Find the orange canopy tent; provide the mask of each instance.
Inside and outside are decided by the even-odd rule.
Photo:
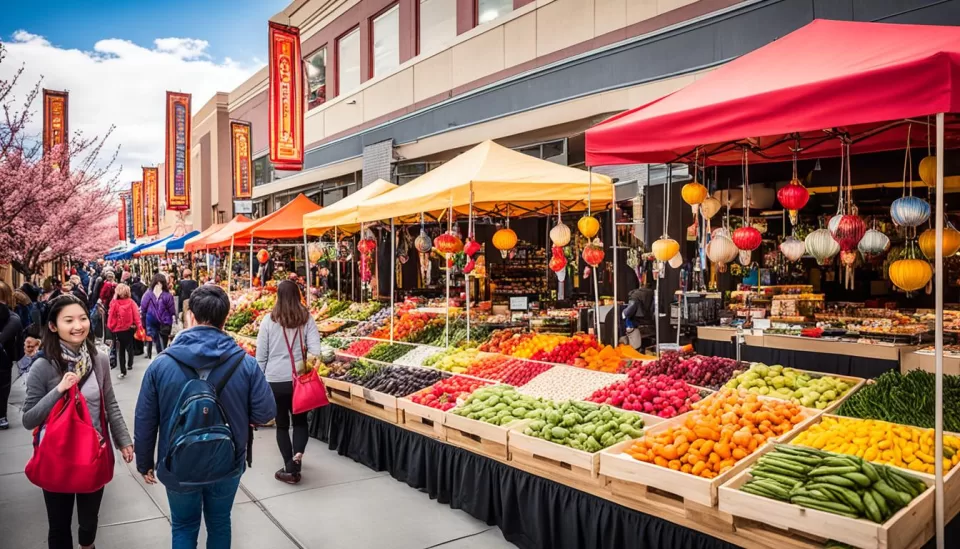
[[[187,240],[184,244],[184,252],[190,252],[195,250],[191,248],[192,245],[203,242],[208,237],[215,233],[224,227],[225,223],[212,225],[195,236]],[[203,249],[201,245],[199,249]]]
[[[234,244],[249,244],[253,238],[268,240],[286,240],[303,238],[304,232],[304,216],[322,208],[301,193],[295,199],[278,210],[243,227],[232,235]],[[225,243],[230,244],[229,235]]]
[[[238,215],[228,222],[219,226],[217,230],[208,234],[209,229],[185,245],[185,251],[190,252],[212,248],[217,248],[223,246],[224,236],[226,245],[229,245],[231,236],[238,230],[253,222],[252,220],[242,215]]]

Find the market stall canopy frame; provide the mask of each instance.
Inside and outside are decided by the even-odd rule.
[[[320,236],[336,227],[345,233],[352,234],[358,232],[359,222],[359,209],[360,205],[372,199],[393,191],[399,187],[382,179],[378,179],[354,192],[331,205],[314,212],[304,215],[303,226],[308,235]]]
[[[229,245],[231,236],[247,225],[254,222],[247,217],[242,215],[238,215],[221,226],[218,230],[204,237],[203,234],[189,241],[185,246],[185,250],[189,252],[220,247],[224,245]]]
[[[907,120],[913,120],[912,145],[926,148],[928,115],[960,111],[960,27],[831,21],[818,19],[790,34],[728,63],[676,92],[611,118],[586,131],[586,159],[588,166],[693,161],[698,147],[710,164],[740,164],[742,143],[752,149],[751,162],[775,162],[790,160],[797,135],[801,136],[802,159],[840,155],[837,134],[847,133],[852,140],[855,154],[902,149],[907,141]],[[947,148],[960,146],[960,132],[949,130],[960,126],[956,117],[947,116]]]
[[[194,230],[186,234],[168,241],[166,245],[166,253],[180,253],[184,251],[185,243],[195,237],[200,235],[202,232]]]
[[[219,224],[215,224],[200,232],[196,235],[187,239],[183,244],[183,251],[192,251],[200,248],[191,248],[191,246],[199,243],[215,233],[224,227],[225,223],[221,223]]]

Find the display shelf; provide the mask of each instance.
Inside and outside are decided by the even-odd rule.
[[[449,412],[444,414],[443,422],[446,441],[454,445],[485,456],[506,461],[508,457],[508,446],[509,426],[499,426],[488,423],[470,419]]]
[[[352,390],[353,384],[330,378],[322,377],[323,382],[328,390],[328,394],[331,401],[349,408],[353,408],[352,395]]]
[[[530,468],[541,471],[542,475],[551,478],[565,478],[575,482],[603,485],[605,481],[599,477],[599,465],[600,453],[591,453],[523,434],[522,430],[525,426],[513,427],[509,434],[509,454],[508,461],[521,463]]]
[[[445,412],[439,409],[415,403],[407,398],[397,398],[397,404],[402,413],[402,424],[406,427],[420,434],[441,440],[445,440],[444,420]]]
[[[351,385],[351,399],[354,409],[363,413],[394,424],[401,423],[401,414],[397,404],[397,398],[391,395],[368,389],[358,385]]]

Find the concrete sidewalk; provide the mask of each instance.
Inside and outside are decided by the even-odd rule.
[[[233,511],[233,547],[239,549],[358,548],[422,549],[440,547],[447,549],[495,549],[515,547],[504,540],[499,529],[433,500],[417,490],[326,449],[325,445],[311,439],[304,458],[303,481],[294,487],[274,480],[273,473],[282,465],[272,428],[257,431],[254,446],[254,467],[244,474]],[[7,413],[11,426],[8,431],[0,431],[0,549],[38,549],[46,547],[47,520],[41,491],[27,480],[22,470],[32,453],[31,435],[20,423],[20,408],[25,393],[21,382],[15,381]],[[169,511],[163,486],[146,486],[132,464],[124,464],[117,453],[116,475],[106,489],[101,510],[97,545],[99,549],[121,548],[158,549],[170,547]],[[140,381],[148,363],[144,357],[137,357],[134,368],[124,380],[115,379],[119,370],[113,370],[114,383],[123,414],[131,430]],[[204,547],[205,531],[201,530],[200,547]]]

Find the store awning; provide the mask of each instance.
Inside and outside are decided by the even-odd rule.
[[[601,209],[613,199],[613,186],[609,177],[593,173],[591,185],[589,172],[532,157],[489,141],[486,141],[393,191],[361,204],[357,222],[367,222],[394,218],[404,221],[415,221],[423,211],[436,217],[451,206],[466,214],[473,193],[474,211],[483,214],[506,215],[508,208],[511,216],[535,214],[549,214],[560,200],[564,210],[585,210],[589,193],[594,209]]]
[[[382,179],[378,179],[331,205],[304,216],[303,225],[308,235],[319,236],[336,227],[347,233],[355,233],[359,224],[358,217],[359,206],[367,201],[379,196],[393,191],[397,186]]]
[[[180,253],[184,251],[184,246],[186,242],[196,236],[201,235],[200,231],[192,231],[177,238],[173,238],[166,243],[166,253]]]
[[[186,240],[183,244],[183,250],[188,252],[192,251],[191,246],[195,244],[198,244],[224,227],[225,223],[215,224],[202,231],[197,235]]]
[[[220,225],[218,229],[204,236],[210,229],[188,241],[184,247],[185,251],[190,252],[219,247],[217,243],[222,242],[225,237],[228,246],[230,242],[230,238],[234,233],[252,222],[249,218],[243,215],[238,215],[226,223]]]
[[[319,211],[321,207],[300,193],[296,198],[278,210],[245,226],[232,235],[236,244],[248,244],[251,238],[269,240],[303,239],[304,215]],[[230,243],[228,238],[226,244]]]
[[[172,238],[172,234],[158,239],[146,245],[138,251],[134,253],[134,257],[140,257],[154,255],[162,255],[166,253],[166,243]]]
[[[960,28],[956,27],[816,20],[796,31],[737,59],[672,94],[610,118],[586,132],[586,161],[591,166],[620,164],[692,161],[699,146],[701,159],[706,152],[709,164],[739,164],[743,142],[747,138],[754,153],[750,162],[790,160],[796,132],[802,134],[802,158],[840,155],[839,133],[848,133],[853,140],[853,154],[905,148],[907,137],[907,119],[913,119],[912,145],[927,147],[927,115],[960,111]],[[948,132],[947,146],[957,146],[958,131]],[[948,117],[948,125],[958,126],[957,118]]]

